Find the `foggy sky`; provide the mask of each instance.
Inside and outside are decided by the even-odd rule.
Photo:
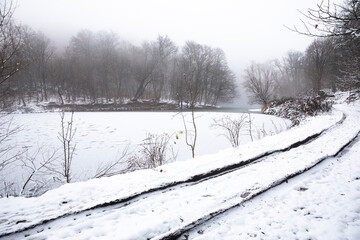
[[[180,47],[188,40],[192,40],[202,44],[221,48],[225,51],[230,67],[241,81],[243,69],[253,61],[261,62],[276,58],[281,58],[288,50],[295,50],[304,51],[312,39],[308,37],[299,35],[288,30],[284,26],[301,25],[300,19],[301,15],[298,10],[305,12],[309,8],[314,8],[319,0],[258,0],[254,1],[248,0],[115,0],[17,0],[18,6],[15,13],[15,18],[21,23],[29,26],[36,31],[40,31],[53,40],[54,44],[59,47],[67,44],[71,36],[75,35],[79,30],[88,29],[95,31],[111,31],[117,33],[120,38],[138,44],[145,40],[155,40],[158,35],[167,35]]]

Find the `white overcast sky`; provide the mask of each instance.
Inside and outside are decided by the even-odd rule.
[[[35,30],[44,32],[53,41],[56,46],[65,46],[69,39],[82,29],[89,29],[93,31],[112,31],[118,34],[120,38],[138,44],[145,40],[153,40],[159,35],[168,35],[178,46],[182,46],[186,40],[191,40],[214,47],[219,47],[225,51],[230,67],[236,74],[241,79],[243,69],[253,61],[261,62],[276,58],[281,58],[289,50],[297,50],[304,51],[312,39],[289,31],[284,26],[301,25],[300,19],[301,15],[298,10],[305,11],[310,7],[314,8],[319,1],[314,0],[195,0],[47,0],[17,0],[17,8],[14,16],[20,23],[28,25]]]

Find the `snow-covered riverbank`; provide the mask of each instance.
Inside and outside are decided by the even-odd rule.
[[[74,126],[76,130],[73,144],[77,144],[72,164],[72,182],[83,181],[93,177],[101,164],[105,164],[113,161],[120,157],[125,149],[130,145],[130,151],[137,153],[140,149],[140,145],[148,134],[176,134],[178,138],[174,135],[170,138],[167,158],[174,162],[173,155],[176,155],[176,161],[182,161],[191,158],[191,151],[185,143],[185,134],[179,134],[184,128],[181,116],[175,112],[75,112],[74,117]],[[30,114],[12,114],[12,126],[20,126],[21,130],[16,134],[12,136],[8,144],[16,146],[13,152],[27,150],[27,157],[36,157],[40,161],[56,151],[57,156],[62,157],[61,144],[58,138],[61,126],[59,113],[32,113]],[[213,120],[228,116],[233,119],[240,117],[243,113],[207,112],[199,112],[195,113],[198,133],[195,154],[197,156],[212,154],[231,147],[230,142],[221,134],[225,133],[220,129],[215,129],[211,127]],[[268,134],[274,134],[280,131],[285,131],[290,124],[290,121],[273,116],[258,114],[251,114],[253,138],[255,138],[264,131]],[[18,166],[7,174],[5,179],[0,177],[0,181],[7,181],[8,185],[13,182],[19,185],[24,182],[29,174],[25,169]],[[248,130],[244,127],[240,140],[240,144],[247,144],[251,139]],[[71,114],[67,112],[67,121]],[[50,175],[49,182],[54,181]],[[189,113],[185,113],[190,121]],[[41,174],[38,178],[45,178]],[[5,184],[1,184],[1,189]]]
[[[26,199],[22,198],[1,199],[0,204],[6,209],[1,213],[2,231],[7,232],[38,223],[48,218],[52,218],[83,210],[93,206],[128,196],[158,186],[188,178],[201,173],[211,172],[215,169],[278,149],[283,149],[310,135],[325,132],[314,140],[290,151],[268,156],[267,160],[244,168],[243,173],[237,171],[223,176],[224,181],[219,181],[220,177],[212,181],[205,181],[180,191],[169,191],[166,196],[160,193],[150,194],[144,204],[142,200],[135,204],[120,206],[119,210],[110,211],[109,215],[98,211],[85,213],[79,217],[79,221],[66,222],[66,218],[58,223],[54,222],[48,226],[55,231],[43,231],[41,225],[27,233],[35,237],[52,239],[56,237],[72,239],[85,238],[99,238],[138,239],[152,237],[193,221],[204,214],[238,204],[275,182],[304,168],[312,166],[325,157],[326,161],[311,170],[321,174],[322,170],[315,171],[328,162],[327,156],[333,155],[345,144],[358,134],[359,127],[357,121],[359,117],[359,103],[350,106],[341,105],[337,107],[338,111],[330,115],[320,116],[312,119],[300,126],[283,133],[241,146],[237,149],[231,149],[185,161],[165,165],[154,170],[145,170],[123,175],[80,183],[68,184],[58,189],[50,191],[39,198]],[[222,235],[224,239],[230,239],[234,236],[221,232],[207,230],[207,225],[201,225],[197,231],[191,233],[191,237],[201,237],[206,235],[205,239],[217,238]],[[352,203],[354,196],[359,196],[360,189],[356,188],[359,166],[354,162],[354,167],[351,173],[353,185],[349,188],[352,197],[348,199],[349,210],[354,210],[353,206],[357,206],[356,201]],[[242,236],[263,238],[262,234],[270,237],[275,236],[286,239],[287,234],[282,235],[275,231],[272,235],[271,225],[265,231],[255,232],[256,236],[251,232]],[[344,153],[352,162],[358,158],[358,152],[355,144],[347,147]],[[310,236],[318,239],[322,239],[321,231],[312,231],[307,234],[306,229],[300,228],[294,229],[302,236]],[[310,192],[311,180],[308,185],[299,183],[293,189],[301,193]],[[308,194],[306,202],[313,209],[320,204],[317,199]],[[346,233],[348,238],[355,240],[357,223],[352,216],[355,225]],[[289,218],[285,213],[283,218],[279,217],[280,225],[287,229]],[[332,193],[326,191],[327,181],[321,186],[321,180],[315,190],[323,188],[322,195]],[[134,220],[138,223],[134,225],[120,224],[122,217],[127,216],[124,221]],[[160,211],[154,219],[146,202],[150,202],[155,212]],[[179,204],[189,202],[183,206],[188,210],[179,210]],[[225,181],[241,177],[245,179],[238,179],[230,184]],[[282,189],[282,185],[269,191],[277,191]],[[16,239],[24,235],[20,234],[12,236]],[[188,192],[186,200],[181,194]],[[323,175],[317,175],[315,179],[321,179]],[[301,176],[289,181],[301,180]],[[278,192],[274,195],[282,195],[287,193]],[[119,223],[122,227],[118,228],[114,221]],[[125,210],[125,215],[116,213]],[[355,210],[355,219],[360,215]],[[339,176],[348,172],[337,172]],[[343,111],[346,117],[341,121]],[[165,206],[167,211],[160,210]],[[93,216],[86,219],[89,213]],[[265,212],[273,210],[266,208]],[[344,224],[350,224],[347,219]],[[235,233],[227,230],[228,234]],[[341,184],[336,186],[341,189]],[[285,208],[279,203],[280,207]]]

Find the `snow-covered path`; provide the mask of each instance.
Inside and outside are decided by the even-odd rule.
[[[360,140],[358,137],[356,142],[340,156],[328,159],[316,167],[263,194],[215,218],[183,235],[191,239],[201,240],[210,239],[303,239],[336,240],[342,239],[355,240],[360,240]]]
[[[322,122],[322,130],[332,126],[319,137],[305,144],[287,151],[270,155],[253,164],[229,173],[194,184],[175,186],[162,192],[158,191],[145,195],[126,203],[82,212],[81,214],[68,216],[27,231],[5,237],[11,239],[20,239],[29,234],[35,239],[89,239],[93,238],[114,239],[147,239],[151,238],[160,239],[204,221],[210,217],[240,204],[253,196],[266,190],[280,183],[289,177],[296,175],[315,165],[330,156],[334,155],[358,134],[360,127],[358,123],[359,112],[349,107],[338,106],[339,110],[346,113],[347,117],[342,123],[333,125],[339,119],[339,114],[330,121]],[[35,201],[19,198],[0,202],[5,207],[0,216],[0,233],[15,231],[27,225],[29,226],[44,219],[88,208],[97,203],[105,202],[116,197],[120,199],[130,192],[129,188],[136,192],[156,186],[181,179],[185,179],[200,173],[205,173],[226,165],[253,157],[266,152],[285,148],[295,142],[293,137],[304,139],[314,133],[314,128],[308,129],[304,128],[295,135],[291,135],[291,130],[282,135],[270,138],[269,142],[259,142],[257,147],[250,144],[246,147],[254,150],[241,152],[233,151],[205,157],[188,166],[185,173],[185,165],[171,164],[160,168],[155,171],[140,171],[136,173],[124,175],[129,179],[125,183],[132,183],[133,189],[127,185],[127,190],[111,192],[109,186],[102,186],[108,189],[107,195],[102,195],[98,198],[90,192],[99,193],[100,184],[108,183],[113,185],[112,189],[118,188],[123,189],[122,182],[116,177],[108,178],[106,182],[98,180],[90,181],[86,183],[70,184],[56,191],[51,191]],[[206,163],[206,157],[209,164],[202,168],[196,168]],[[22,208],[19,204],[27,204]],[[245,147],[237,149],[245,150]],[[47,198],[51,203],[46,202]],[[61,192],[66,194],[61,196]]]

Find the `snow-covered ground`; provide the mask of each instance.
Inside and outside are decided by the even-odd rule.
[[[72,165],[72,181],[79,181],[86,180],[94,176],[99,165],[115,160],[121,155],[123,150],[130,144],[132,150],[136,152],[148,133],[155,134],[161,134],[166,133],[170,135],[174,133],[178,135],[179,139],[173,135],[170,144],[177,156],[176,161],[183,161],[191,157],[191,151],[185,143],[185,134],[178,134],[179,132],[184,130],[181,116],[174,112],[75,112],[74,117],[74,125],[77,130],[74,139],[76,146],[75,154]],[[44,156],[51,155],[54,150],[58,150],[57,155],[61,156],[61,143],[58,139],[61,124],[59,113],[32,113],[30,114],[12,114],[12,126],[20,126],[22,130],[13,136],[9,144],[16,144],[20,150],[27,148],[31,157],[41,147],[41,152],[36,156],[40,159]],[[233,119],[240,117],[241,113],[209,112],[196,112],[196,122],[198,130],[198,139],[195,152],[196,156],[212,154],[227,148],[231,148],[231,144],[222,134],[223,130],[211,128],[214,119],[219,119],[226,115]],[[273,116],[258,114],[251,114],[254,139],[264,128],[268,134],[273,134],[277,131],[285,131],[290,121]],[[28,174],[27,172],[13,171],[6,176],[7,182],[24,182]],[[250,136],[244,126],[244,131],[241,137],[241,145],[251,141]],[[172,152],[168,149],[168,159],[172,158]],[[71,114],[67,112],[67,121]],[[189,121],[189,113],[186,113]]]
[[[162,166],[153,170],[143,170],[112,177],[65,185],[36,198],[8,198],[0,199],[0,235],[20,230],[59,216],[64,217],[27,231],[5,237],[3,239],[21,239],[27,236],[32,239],[157,239],[197,223],[205,222],[209,217],[231,209],[190,232],[190,238],[215,239],[253,238],[258,239],[358,239],[360,212],[359,206],[360,192],[360,182],[359,142],[349,145],[340,157],[331,158],[359,133],[360,127],[358,123],[360,103],[346,105],[338,105],[332,114],[314,118],[300,126],[280,134],[243,145],[236,149],[229,149],[220,152]],[[74,215],[72,213],[85,210],[100,204],[126,198],[151,189],[186,180],[194,176],[260,156],[268,152],[275,152],[248,166],[199,182],[177,185],[165,190],[145,194],[125,203],[87,211]],[[283,150],[297,142],[319,133],[323,134],[307,143],[283,152],[275,151]],[[310,171],[281,184],[284,180],[316,165]],[[249,201],[255,195],[270,188],[270,190]],[[343,114],[347,117],[341,122]],[[271,187],[282,184],[275,188]]]
[[[360,238],[360,141],[359,139],[340,156],[329,159],[305,173],[263,194],[220,216],[213,219],[207,223],[194,229],[187,234],[189,239],[244,239],[317,239],[332,240],[347,239],[356,240]]]

